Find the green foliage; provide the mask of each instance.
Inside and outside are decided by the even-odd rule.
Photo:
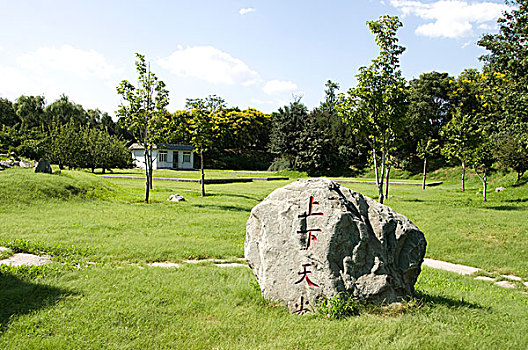
[[[505,169],[511,169],[517,172],[517,180],[518,182],[525,172],[528,171],[528,135],[525,131],[528,126],[520,124],[516,129],[503,130],[499,132],[493,142],[493,149],[495,158],[499,160],[501,166]]]
[[[145,188],[145,203],[149,202],[149,192],[152,187],[152,171],[153,161],[152,150],[155,145],[165,143],[167,137],[167,133],[165,129],[168,114],[166,107],[169,102],[169,92],[165,87],[165,83],[157,78],[155,74],[150,71],[150,65],[147,65],[144,55],[136,53],[137,60],[135,63],[138,76],[138,86],[137,88],[126,80],[123,80],[117,88],[118,93],[126,103],[121,105],[116,114],[120,119],[119,121],[142,147],[145,151],[145,168],[147,181]]]
[[[8,248],[7,250],[0,250],[0,260],[2,260],[8,258],[14,254],[13,250]]]
[[[0,98],[0,126],[13,126],[19,122],[19,119],[13,107],[13,104],[8,100],[4,98]]]
[[[69,100],[67,96],[63,94],[55,101],[49,105],[43,110],[46,115],[46,124],[50,125],[51,124],[65,124],[71,122],[75,123],[77,125],[81,125],[87,123],[88,115],[81,105],[75,103]]]
[[[22,95],[17,99],[13,105],[13,107],[21,123],[21,129],[28,129],[36,127],[45,126],[46,122],[44,109],[46,104],[44,96],[28,96]]]
[[[337,107],[340,115],[352,128],[356,134],[364,136],[369,142],[372,153],[373,162],[376,170],[376,181],[378,188],[378,197],[381,204],[384,198],[383,185],[386,162],[389,158],[394,140],[398,138],[405,122],[405,118],[407,106],[407,92],[406,83],[399,68],[399,57],[406,49],[398,43],[396,32],[402,25],[398,18],[385,15],[380,17],[377,21],[367,22],[370,29],[376,37],[376,42],[380,50],[379,54],[368,67],[361,67],[357,76],[358,83],[356,87],[348,90],[346,95],[340,95]],[[378,162],[378,151],[381,155]],[[378,163],[381,169],[378,174]]]
[[[351,296],[344,293],[338,293],[331,298],[320,300],[317,304],[315,308],[316,313],[326,318],[331,319],[339,319],[359,315],[361,306],[361,302]]]

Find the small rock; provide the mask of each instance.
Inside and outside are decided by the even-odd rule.
[[[524,282],[523,284],[528,288],[528,282]]]
[[[501,192],[505,190],[505,188],[501,186],[502,187],[497,187],[495,190],[495,192]]]
[[[181,201],[185,201],[185,198],[182,196],[178,194],[175,194],[171,195],[168,199],[168,201],[177,202]]]
[[[499,281],[494,283],[496,284],[496,285],[504,288],[508,288],[511,289],[516,287],[515,284],[512,283],[507,281]]]
[[[476,279],[475,280],[489,281],[491,282],[495,281],[493,280],[495,279],[487,276],[478,276],[474,278]]]
[[[522,278],[518,277],[519,276],[509,275],[502,275],[502,277],[510,280],[517,281],[522,281]]]
[[[25,265],[32,266],[38,266],[47,264],[51,262],[51,257],[47,256],[39,256],[32,254],[22,253],[18,253],[4,260],[0,260],[0,264],[3,264],[11,266],[21,266]]]
[[[0,162],[0,166],[4,168],[11,168],[13,167],[11,163],[12,162],[6,161],[1,160]]]
[[[31,164],[29,163],[24,162],[20,161],[19,163],[19,167],[23,168],[27,168],[31,167]]]
[[[155,267],[172,268],[176,268],[180,267],[180,264],[169,262],[152,262],[154,263],[150,263],[149,266]]]
[[[40,158],[36,166],[35,167],[35,173],[45,173],[52,174],[52,171],[50,163],[47,159],[41,158]]]

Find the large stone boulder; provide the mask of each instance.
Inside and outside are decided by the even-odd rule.
[[[420,272],[426,248],[425,236],[410,220],[384,205],[327,179],[310,179],[297,181],[276,190],[252,210],[247,226],[245,245],[245,257],[258,281],[264,297],[285,303],[292,312],[303,313],[311,310],[318,299],[331,297],[340,292],[344,292],[357,298],[377,303],[394,303],[414,295],[414,285]]]
[[[51,174],[52,172],[51,166],[49,161],[47,159],[41,158],[40,158],[36,165],[34,169],[36,174],[37,173],[41,172],[43,173],[47,173]]]

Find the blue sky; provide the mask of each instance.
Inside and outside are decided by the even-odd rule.
[[[229,106],[250,107],[269,113],[292,100],[292,96],[303,95],[302,101],[310,108],[317,106],[324,96],[324,84],[329,79],[339,83],[343,91],[354,85],[358,67],[368,65],[378,52],[372,36],[365,21],[377,19],[382,14],[398,15],[405,26],[397,33],[401,44],[407,48],[400,61],[404,76],[411,79],[423,72],[436,70],[456,75],[466,68],[480,68],[479,56],[486,52],[475,44],[483,33],[496,33],[496,19],[506,7],[501,0],[470,1],[462,0],[325,0],[175,0],[171,1],[141,0],[52,0],[48,1],[0,0],[0,95],[13,101],[20,95],[43,94],[51,104],[62,92],[86,108],[98,108],[113,115],[121,101],[115,88],[121,80],[135,81],[135,52],[141,52],[151,63],[151,70],[168,85],[171,100],[170,111],[183,108],[186,99],[215,94],[225,98]]]

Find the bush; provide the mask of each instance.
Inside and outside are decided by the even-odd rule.
[[[331,298],[327,299],[320,300],[316,305],[315,310],[318,314],[323,316],[324,318],[335,319],[345,318],[346,317],[359,315],[361,303],[359,300],[355,299],[351,296],[341,292]]]
[[[274,160],[272,164],[269,166],[267,170],[276,172],[290,169],[290,164],[288,160],[284,159],[281,158],[281,159]]]

